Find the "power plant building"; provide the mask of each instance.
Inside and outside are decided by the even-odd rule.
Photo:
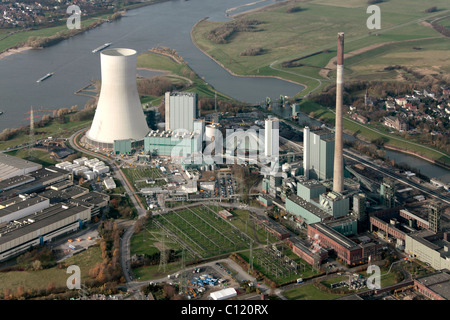
[[[268,157],[278,157],[279,155],[279,119],[277,118],[269,118],[265,120],[265,156]]]
[[[334,135],[332,131],[322,127],[321,129],[312,131],[308,130],[304,130],[304,176],[310,179],[323,180],[333,179],[333,175],[334,143]]]
[[[93,121],[89,130],[86,134],[86,142],[95,147],[112,150],[114,147],[114,141],[128,139],[141,142],[149,130],[142,107],[137,89],[136,76],[136,51],[131,49],[121,48],[103,50],[100,55],[101,57],[101,88],[97,107]]]
[[[170,156],[174,158],[178,157],[183,158],[201,152],[202,145],[201,134],[194,132],[180,134],[171,130],[168,131],[152,130],[148,134],[144,139],[144,152],[160,156]]]
[[[197,97],[196,93],[188,92],[165,92],[165,130],[167,131],[184,130],[190,132],[194,130],[194,120],[197,116]]]

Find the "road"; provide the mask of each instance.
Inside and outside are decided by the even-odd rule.
[[[138,213],[138,217],[143,217],[146,213],[146,211],[140,200],[133,190],[133,189],[129,182],[123,174],[120,169],[113,160],[101,154],[96,153],[86,149],[78,144],[76,140],[79,135],[85,132],[88,128],[84,128],[74,133],[69,140],[70,145],[77,151],[84,153],[103,160],[111,167],[114,177],[118,179],[124,187]],[[130,240],[134,232],[136,220],[135,219],[127,229],[126,227],[121,238],[120,247],[120,255],[121,265],[126,283],[128,283],[134,280],[131,272],[129,272],[130,268]]]

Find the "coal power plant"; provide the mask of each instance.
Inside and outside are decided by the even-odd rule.
[[[101,57],[101,88],[97,107],[93,121],[89,130],[86,134],[86,141],[90,146],[106,149],[113,149],[115,140],[129,140],[138,142],[143,140],[149,130],[138,94],[136,78],[137,54],[135,50],[124,48],[115,48],[102,51],[100,55]]]

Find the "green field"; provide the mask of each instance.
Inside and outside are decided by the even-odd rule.
[[[448,72],[450,68],[448,54],[450,47],[450,41],[425,23],[439,16],[445,16],[450,8],[448,1],[440,0],[433,2],[433,6],[437,6],[439,10],[433,13],[424,12],[431,4],[421,0],[401,1],[388,1],[377,4],[381,11],[381,29],[376,31],[367,29],[366,22],[370,15],[366,13],[368,5],[366,0],[355,0],[342,2],[318,0],[306,1],[288,1],[264,8],[244,15],[245,18],[258,20],[263,23],[256,26],[256,31],[239,31],[234,33],[226,43],[218,44],[207,39],[207,32],[227,23],[206,20],[198,23],[193,30],[193,39],[198,46],[234,73],[242,75],[272,75],[299,82],[308,86],[301,95],[324,87],[330,80],[321,71],[336,54],[336,32],[345,32],[345,52],[354,54],[353,58],[346,59],[346,79],[364,79],[381,80],[389,78],[391,74],[378,74],[379,69],[402,60],[407,66],[414,66],[424,72]],[[328,51],[299,60],[302,66],[291,68],[283,68],[281,62],[322,51]],[[259,47],[264,49],[264,53],[257,56],[240,56],[248,47]],[[288,14],[286,9],[299,5],[303,10]],[[385,44],[382,48],[370,47],[378,44]],[[420,47],[420,52],[411,48]],[[437,36],[439,40],[430,40]],[[405,42],[418,39],[412,42]]]
[[[160,170],[155,168],[151,168],[146,166],[141,167],[127,168],[123,168],[122,171],[125,175],[129,181],[131,185],[135,186],[137,190],[142,188],[149,187],[161,186],[166,184],[165,180],[162,179],[163,176]],[[155,184],[147,184],[146,179],[155,180]]]
[[[47,269],[34,271],[12,271],[5,273],[0,273],[0,292],[8,288],[14,292],[19,286],[23,286],[25,290],[32,289],[47,289],[49,283],[53,282],[55,287],[55,288],[66,287],[66,282],[70,274],[66,274],[66,268],[60,269],[56,267]],[[89,279],[89,270],[102,260],[100,246],[94,246],[76,255],[65,260],[64,263],[68,265],[76,265],[80,267],[82,283],[87,279]]]
[[[320,290],[315,287],[314,284],[309,284],[300,287],[284,291],[283,294],[287,299],[292,300],[332,300],[340,297],[343,295],[335,294],[331,294]]]
[[[191,85],[184,91],[189,92],[196,92],[199,98],[214,98],[216,92],[214,88],[202,79],[185,63],[178,63],[169,57],[167,56],[151,52],[146,52],[138,56],[137,61],[138,68],[142,68],[160,70],[164,72],[165,76],[169,77],[172,81],[180,81]],[[148,102],[152,101],[154,105],[160,103],[162,97],[151,97],[143,101]],[[222,100],[231,101],[233,100],[231,98],[217,91],[217,98]]]
[[[179,211],[175,211],[165,215],[161,215],[156,218],[164,227],[168,229],[202,258],[206,258],[214,256],[233,252],[244,249],[250,248],[250,241],[247,236],[227,221],[220,217],[209,208],[205,206],[200,207],[194,207]]]

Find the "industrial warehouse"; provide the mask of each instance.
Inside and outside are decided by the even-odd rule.
[[[4,261],[21,254],[37,246],[43,245],[61,237],[72,233],[84,227],[93,217],[101,215],[107,208],[109,203],[109,196],[103,193],[91,192],[87,189],[73,184],[71,180],[72,172],[53,166],[27,172],[26,174],[1,180],[0,205],[0,261]],[[18,158],[10,157],[12,161]]]

